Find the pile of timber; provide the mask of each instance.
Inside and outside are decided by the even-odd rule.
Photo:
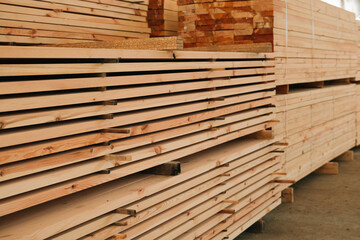
[[[356,84],[355,97],[354,102],[355,100],[356,105],[355,109],[356,117],[356,146],[359,146],[360,144],[360,103],[360,84]]]
[[[148,20],[149,26],[151,29],[151,37],[175,36],[179,35],[178,34],[178,6],[176,0],[149,0]]]
[[[279,145],[274,144],[275,138],[262,139],[267,135],[265,130],[274,126],[274,99],[275,89],[274,62],[271,54],[248,53],[134,50],[1,46],[0,51],[0,124],[0,239],[104,239],[111,237],[118,239],[143,239],[148,236],[152,239],[190,239],[194,238],[211,239],[233,238],[279,204],[280,188],[276,180],[280,169]],[[173,175],[179,173],[181,166],[181,174],[174,176],[152,175],[170,168]]]
[[[358,20],[356,21],[357,25],[357,57],[358,55],[357,62],[357,73],[354,81],[357,85],[356,86],[356,96],[355,100],[357,104],[356,107],[356,146],[359,146],[360,144],[360,106],[359,102],[360,98],[360,21]]]
[[[184,46],[189,48],[212,49],[217,45],[229,45],[229,51],[234,46],[234,51],[238,50],[236,46],[244,44],[247,48],[255,48],[260,44],[270,44],[275,54],[276,60],[276,67],[275,72],[277,79],[277,85],[281,85],[328,80],[333,79],[354,78],[356,73],[356,41],[357,37],[355,15],[349,12],[318,0],[266,0],[244,1],[215,1],[179,0],[179,34],[184,40]]]
[[[358,20],[356,21],[357,27],[357,71],[355,80],[356,82],[360,82],[360,20]]]
[[[167,176],[140,174],[134,174],[106,184],[62,198],[4,217],[0,218],[0,238],[5,239],[81,239],[85,240],[98,239],[164,239],[222,239],[226,237],[233,239],[239,234],[271,210],[280,204],[280,196],[281,186],[273,181],[277,176],[272,174],[280,169],[281,165],[276,152],[276,147],[268,140],[240,139],[179,160],[182,167],[182,174],[175,176]]]
[[[297,181],[304,177],[328,162],[355,146],[355,110],[356,106],[355,97],[355,84],[349,84],[347,85],[330,85],[320,89],[309,88],[305,89],[297,89],[292,91],[286,95],[277,95],[277,110],[276,117],[280,123],[273,128],[276,135],[282,138],[287,145],[284,156],[283,170],[287,175],[282,178]]]
[[[148,0],[135,1],[109,0],[36,0],[2,0],[0,4],[0,42],[22,44],[55,44],[74,43],[88,41],[101,41],[122,40],[126,38],[145,38],[149,37],[150,31],[147,22]]]

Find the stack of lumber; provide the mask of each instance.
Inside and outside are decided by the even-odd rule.
[[[356,84],[356,90],[355,101],[356,105],[355,109],[356,115],[356,146],[359,146],[360,144],[360,84]]]
[[[271,182],[278,176],[272,174],[280,169],[281,165],[276,152],[276,147],[268,140],[240,139],[197,154],[181,159],[182,173],[176,176],[168,176],[136,174],[69,196],[4,217],[0,219],[0,239],[105,239],[112,237],[111,239],[222,239],[226,237],[233,239],[239,234],[279,204],[281,187],[278,183]]]
[[[357,27],[357,72],[356,76],[355,81],[358,82],[360,81],[360,20],[358,20],[356,21]]]
[[[358,20],[356,21],[357,25],[357,57],[358,55],[357,62],[357,73],[354,81],[357,85],[356,86],[356,98],[355,100],[357,104],[356,107],[356,146],[359,146],[360,144],[360,101],[359,103],[360,97],[360,53],[360,21]]]
[[[279,204],[279,187],[274,180],[281,165],[274,139],[258,139],[265,130],[274,126],[274,99],[275,89],[274,62],[271,54],[211,52],[133,50],[83,48],[24,47],[1,46],[0,51],[0,113],[0,217],[0,239],[77,239],[98,230],[101,237],[89,234],[88,238],[104,239],[117,234],[120,239],[140,238],[145,233],[155,237],[189,239],[204,235],[204,239],[228,235],[232,238]],[[150,175],[143,171],[176,160],[181,163],[182,173],[177,176],[164,176]],[[234,140],[251,134],[256,134],[249,139]]]
[[[266,43],[271,44],[276,55],[276,69],[277,85],[284,85],[298,83],[312,82],[335,79],[354,78],[356,73],[356,41],[357,37],[355,15],[349,12],[318,0],[271,0],[239,1],[215,1],[179,0],[179,35],[184,38],[184,46],[192,48],[200,47],[203,51],[207,48],[212,49],[214,45],[225,45],[244,44],[248,47],[254,44],[254,49],[260,44]]]
[[[285,151],[283,169],[287,174],[284,179],[297,181],[351,148],[355,146],[355,139],[356,135],[355,128],[355,84],[349,84],[347,85],[330,85],[320,89],[297,89],[286,95],[277,95],[277,109],[276,118],[281,122],[274,129],[275,135],[282,137],[284,142],[288,144]]]
[[[215,1],[179,0],[179,35],[184,37],[184,47],[206,47],[210,46],[255,43],[272,42],[272,25],[273,19],[272,4],[268,1],[264,2],[254,1]],[[255,32],[262,39],[250,39]],[[256,21],[262,21],[261,24],[255,24]],[[259,25],[262,29],[253,29]]]
[[[141,1],[103,0],[35,0],[2,0],[0,4],[0,42],[23,44],[55,44],[74,43],[88,41],[104,41],[121,40],[127,38],[148,38],[150,33],[147,23],[148,0]]]
[[[175,36],[179,35],[178,34],[178,5],[176,0],[149,0],[148,22],[151,29],[151,37]]]

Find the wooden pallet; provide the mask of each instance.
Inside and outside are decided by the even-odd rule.
[[[319,89],[301,89],[295,90],[286,95],[277,95],[277,111],[276,116],[279,121],[278,125],[274,127],[274,134],[283,137],[283,141],[287,144],[284,156],[283,168],[286,173],[283,179],[298,181],[299,180],[333,159],[355,146],[355,112],[356,102],[354,101],[356,84],[338,85],[329,86]]]
[[[179,0],[179,35],[183,37],[185,47],[197,48],[239,44],[252,45],[256,46],[262,43],[268,43],[272,45],[276,60],[275,74],[277,79],[277,85],[282,85],[299,83],[314,82],[336,79],[354,78],[356,73],[355,69],[356,65],[356,29],[355,15],[342,9],[330,5],[319,0],[297,0],[235,1],[231,2],[223,1],[217,2],[209,1]]]
[[[151,34],[147,24],[147,19],[148,1],[120,1],[106,0],[100,2],[96,0],[88,0],[84,1],[78,0],[43,0],[39,1],[31,0],[3,0],[0,4],[0,12],[1,16],[0,25],[0,42],[6,43],[23,44],[60,44],[99,41],[105,41],[122,40],[128,38],[147,38]]]

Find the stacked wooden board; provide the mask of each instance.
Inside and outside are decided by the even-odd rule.
[[[0,221],[0,236],[4,239],[103,239],[110,237],[114,239],[194,239],[198,237],[202,239],[222,239],[227,236],[232,239],[249,226],[275,207],[280,204],[280,185],[270,182],[278,176],[272,174],[281,168],[275,147],[270,145],[271,141],[267,140],[252,140],[246,139],[233,142],[181,159],[182,173],[176,176],[162,176],[139,174],[128,176],[104,185],[22,211],[18,213],[3,217]],[[136,216],[127,215],[136,211]]]
[[[356,47],[357,51],[357,71],[355,81],[358,82],[360,81],[360,20],[358,20],[356,21],[357,27],[357,49]]]
[[[360,144],[360,84],[356,84],[355,91],[355,96],[354,100],[356,105],[355,109],[356,117],[356,146],[359,146]]]
[[[207,47],[211,48],[215,45],[225,45],[244,44],[248,47],[263,43],[272,44],[276,59],[276,69],[277,85],[284,85],[298,83],[312,82],[335,79],[354,78],[356,73],[355,69],[356,65],[356,25],[354,14],[318,0],[285,0],[225,1],[215,1],[179,0],[179,35],[184,38],[184,46],[192,48],[199,47],[203,50]]]
[[[360,144],[360,99],[360,54],[360,21],[358,20],[356,21],[357,25],[357,73],[354,81],[357,85],[356,86],[356,96],[355,100],[356,102],[356,146],[359,146]]]
[[[147,23],[148,0],[140,1],[104,0],[66,0],[2,0],[0,3],[0,42],[22,44],[57,44],[72,43],[88,41],[102,41],[121,40],[127,38],[149,38],[150,30]]]
[[[176,0],[149,0],[148,22],[151,29],[151,37],[178,36],[178,6]]]
[[[355,110],[356,106],[355,97],[355,84],[349,84],[347,85],[330,85],[320,89],[309,88],[305,89],[297,89],[286,95],[277,95],[277,112],[276,116],[280,123],[274,127],[275,135],[281,136],[288,145],[285,150],[283,171],[288,174],[283,179],[298,181],[321,166],[355,146],[356,129],[355,124]]]
[[[262,132],[274,126],[274,106],[275,84],[273,54],[250,53],[168,51],[2,46],[0,50],[0,121],[1,125],[0,146],[0,239],[75,239],[83,237],[94,239],[104,239],[108,237],[131,239],[142,238],[143,234],[169,239],[168,236],[190,239],[202,236],[207,239],[216,239],[228,236],[232,238],[279,204],[279,187],[275,180],[281,165],[276,139],[258,139]],[[182,165],[182,173],[177,176],[148,175],[142,171],[177,159]]]

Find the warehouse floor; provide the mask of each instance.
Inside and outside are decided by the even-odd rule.
[[[295,202],[280,205],[278,208],[264,217],[265,225],[265,232],[261,234],[247,233],[243,233],[237,240],[314,240],[339,240],[343,239],[350,240],[360,240],[360,148],[355,149],[355,161],[349,162],[340,162],[339,175],[318,175],[312,174],[294,185],[295,195]]]

